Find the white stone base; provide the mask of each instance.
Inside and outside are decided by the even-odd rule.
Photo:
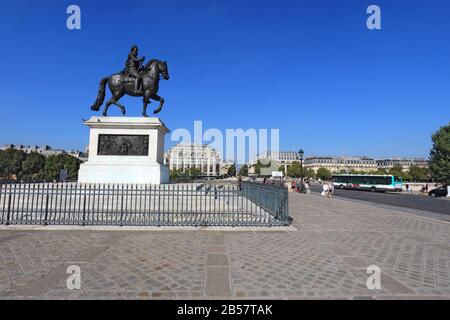
[[[78,182],[83,183],[152,184],[163,184],[169,182],[169,170],[164,164],[164,135],[170,131],[159,118],[106,117],[93,117],[84,123],[90,128],[89,154],[88,161],[80,166],[78,177]],[[99,152],[99,139],[100,135],[139,135],[148,137],[148,153],[141,155],[123,154],[105,155]]]
[[[87,163],[81,164],[79,171],[78,182],[83,183],[107,183],[152,184],[163,184],[169,182],[169,171],[166,165],[154,164],[111,164],[91,163]]]

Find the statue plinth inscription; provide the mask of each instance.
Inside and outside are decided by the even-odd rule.
[[[79,172],[79,183],[120,183],[143,184],[156,184],[167,183],[169,179],[169,170],[164,164],[164,135],[170,131],[159,118],[109,117],[93,117],[85,123],[90,129],[89,157],[87,162],[81,165]]]
[[[149,135],[112,135],[100,134],[98,140],[98,150],[96,154],[106,156],[147,156],[149,151]]]

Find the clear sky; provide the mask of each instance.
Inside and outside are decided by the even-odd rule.
[[[89,109],[97,94],[99,81],[102,77],[121,70],[131,45],[136,43],[147,60],[154,57],[168,61],[171,80],[161,82],[160,93],[166,100],[166,105],[160,116],[171,129],[184,128],[192,130],[194,120],[202,120],[204,129],[251,128],[280,128],[280,150],[297,150],[301,147],[309,155],[428,156],[431,134],[450,120],[450,2],[446,0],[409,1],[403,0],[375,1],[351,0],[298,0],[256,1],[238,0],[90,1],[81,0],[67,1],[1,0],[0,5],[0,59],[2,75],[0,79],[0,144],[47,144],[59,148],[83,150],[88,142],[88,130],[80,121],[95,114]],[[366,26],[366,9],[371,4],[380,5],[382,12],[382,30],[369,31]],[[66,28],[66,9],[71,3],[81,6],[81,30],[71,31]],[[142,99],[123,98],[129,115],[140,116]],[[110,115],[120,115],[117,109],[112,105]]]

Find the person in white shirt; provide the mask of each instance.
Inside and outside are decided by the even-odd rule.
[[[322,197],[323,195],[326,199],[328,197],[329,187],[327,183],[323,183],[323,188]]]
[[[306,181],[304,185],[305,186],[305,190],[306,194],[309,194],[310,193],[310,189],[308,181]]]
[[[329,184],[329,198],[331,199],[334,193],[334,185],[331,181]]]

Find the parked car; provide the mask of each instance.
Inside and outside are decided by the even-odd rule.
[[[446,186],[442,186],[431,190],[428,194],[432,197],[443,197],[447,196],[448,192],[448,187]]]

